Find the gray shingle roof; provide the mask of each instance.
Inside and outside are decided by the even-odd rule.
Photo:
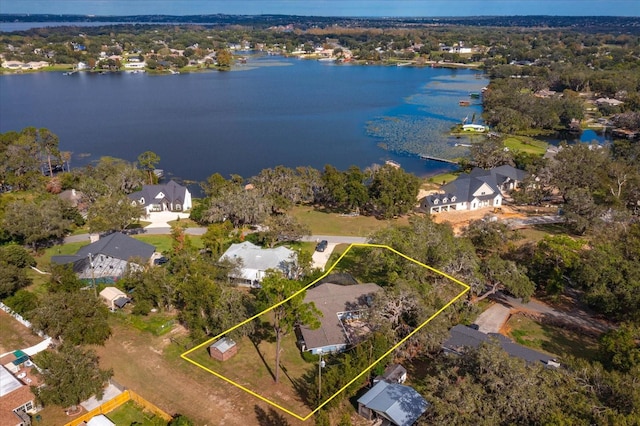
[[[542,363],[546,364],[550,361],[555,359],[555,356],[534,350],[518,344],[512,341],[503,335],[495,333],[487,334],[460,324],[453,327],[450,331],[450,337],[443,344],[443,348],[448,351],[459,354],[463,352],[465,347],[471,347],[476,348],[485,342],[489,342],[491,339],[495,339],[505,352],[512,356],[522,359],[530,363]]]
[[[103,254],[118,259],[127,261],[134,257],[138,257],[148,261],[156,250],[153,245],[143,242],[119,232],[116,232],[101,238],[95,242],[79,249],[75,255],[85,259],[90,253],[94,256],[98,254]]]
[[[372,410],[383,415],[397,426],[411,426],[427,409],[428,403],[419,393],[409,386],[399,384],[380,381],[358,400],[358,403],[363,405]]]
[[[471,202],[474,198],[473,194],[485,184],[493,191],[491,194],[482,195],[477,197],[479,199],[490,199],[494,198],[496,194],[501,194],[499,187],[509,180],[521,182],[527,173],[508,165],[504,165],[489,170],[485,170],[480,168],[475,168],[468,174],[463,174],[453,181],[441,187],[442,193],[429,195],[426,197],[427,205],[431,207],[458,203],[463,202]],[[456,201],[451,201],[454,196]],[[443,201],[446,197],[447,201]]]
[[[367,284],[349,285],[344,286],[330,283],[319,284],[314,288],[307,290],[304,302],[309,303],[313,302],[317,309],[321,311],[323,315],[320,319],[321,325],[318,329],[313,330],[303,326],[299,327],[304,339],[307,350],[328,346],[344,344],[348,344],[348,339],[343,329],[338,313],[358,310],[368,308],[370,296],[383,289],[377,285],[372,283]]]
[[[187,188],[176,183],[176,182],[172,180],[165,184],[153,185],[144,185],[141,191],[136,192],[129,195],[130,200],[140,201],[143,198],[145,202],[140,205],[145,206],[151,204],[158,204],[163,202],[183,204],[185,200]],[[157,198],[161,192],[165,197]]]

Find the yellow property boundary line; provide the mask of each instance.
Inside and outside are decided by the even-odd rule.
[[[223,332],[185,352],[180,355],[183,359],[232,385],[302,421],[306,421],[353,383],[369,371],[379,362],[390,354],[414,335],[436,317],[470,290],[470,286],[443,272],[420,262],[386,245],[361,243],[353,243],[347,248],[333,265],[322,276],[290,296],[286,299],[234,326]],[[379,248],[386,249],[410,261],[444,277],[463,287],[462,291],[404,338],[373,362],[359,374],[350,381],[306,416],[301,416],[289,410],[236,382],[204,366],[188,357],[189,354],[207,345],[228,333],[244,325],[283,304],[305,291],[310,287],[331,273],[334,269],[353,247],[374,248]]]

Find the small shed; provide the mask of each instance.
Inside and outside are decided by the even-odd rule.
[[[229,359],[237,353],[238,348],[236,342],[226,336],[216,342],[209,346],[209,353],[211,357],[217,360],[221,361],[225,361]]]
[[[119,289],[115,287],[106,287],[100,292],[100,296],[110,309],[113,311],[117,308],[121,308],[125,306],[130,300],[126,294]]]

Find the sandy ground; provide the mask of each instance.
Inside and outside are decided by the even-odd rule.
[[[455,211],[443,212],[432,215],[432,219],[437,223],[443,223],[447,222],[451,224],[456,234],[461,233],[464,228],[473,220],[478,220],[483,218],[486,216],[494,216],[499,220],[501,220],[526,217],[525,213],[516,210],[509,206],[501,206],[502,212],[500,213],[493,213],[493,208],[485,208],[473,211]]]

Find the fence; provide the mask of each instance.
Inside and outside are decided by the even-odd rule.
[[[129,390],[125,390],[120,394],[96,408],[82,415],[66,424],[65,426],[77,426],[89,420],[95,416],[102,414],[106,414],[114,410],[130,400],[143,407],[143,408],[152,412],[159,417],[160,417],[169,422],[172,418],[171,416],[133,391]]]

